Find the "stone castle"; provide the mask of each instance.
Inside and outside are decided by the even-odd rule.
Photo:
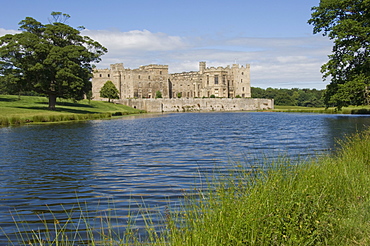
[[[147,98],[155,98],[158,90],[164,99],[179,98],[201,98],[205,97],[228,98],[234,98],[236,97],[247,98],[251,97],[250,78],[250,65],[242,66],[235,64],[225,67],[206,67],[206,62],[199,62],[199,71],[186,72],[169,74],[168,69],[168,65],[148,65],[133,69],[124,68],[123,64],[119,63],[110,65],[110,69],[98,69],[94,71],[92,82],[92,90],[94,99],[100,99],[100,91],[103,85],[108,81],[112,81],[118,90],[120,99]]]

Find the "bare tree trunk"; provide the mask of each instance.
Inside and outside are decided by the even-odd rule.
[[[49,95],[49,110],[55,110],[56,106],[56,95],[52,93],[50,94]]]

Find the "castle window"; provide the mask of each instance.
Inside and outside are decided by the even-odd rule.
[[[150,76],[148,76],[148,79],[150,79]]]
[[[241,80],[241,84],[243,82],[242,78]]]
[[[215,75],[214,78],[214,84],[218,84],[218,75]]]
[[[160,75],[162,75],[162,71],[160,71]]]
[[[209,75],[207,75],[207,85],[209,85]]]
[[[110,74],[108,74],[108,77],[110,77]]]
[[[222,80],[224,85],[226,84],[226,75],[223,75],[223,76]]]
[[[102,77],[102,74],[100,74],[99,77]]]
[[[138,79],[140,79],[140,75],[138,75]]]
[[[242,91],[244,91],[244,87],[242,87]]]
[[[243,75],[244,75],[244,72],[240,73]]]

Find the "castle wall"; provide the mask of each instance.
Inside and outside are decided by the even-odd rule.
[[[121,99],[136,98],[154,98],[157,91],[161,92],[163,98],[178,98],[178,96],[185,98],[198,98],[215,96],[221,98],[228,98],[239,97],[246,98],[251,97],[250,80],[250,65],[242,66],[235,64],[225,67],[206,67],[206,62],[199,62],[199,71],[168,74],[168,65],[152,65],[142,66],[137,69],[128,69],[124,68],[122,63],[112,64],[110,69],[99,69],[94,72],[94,76],[92,81],[93,87],[93,99],[101,99],[99,93],[101,88],[107,80],[112,81],[119,91]]]
[[[274,108],[274,104],[273,100],[269,99],[241,98],[203,98],[205,99],[197,98],[182,98],[178,99],[124,99],[114,100],[115,103],[123,104],[131,107],[147,111],[148,112],[200,112],[223,111],[244,111],[265,110]]]

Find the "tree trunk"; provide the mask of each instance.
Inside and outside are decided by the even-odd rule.
[[[49,94],[49,110],[55,110],[56,104],[56,95],[54,94]]]

